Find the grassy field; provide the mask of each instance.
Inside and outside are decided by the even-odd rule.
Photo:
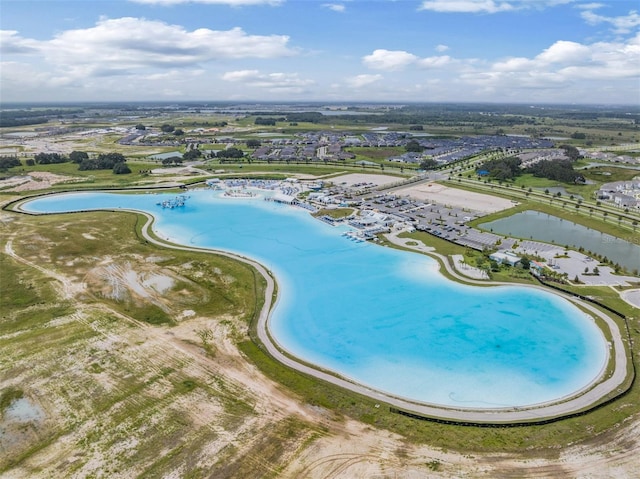
[[[346,149],[346,151],[355,154],[359,159],[363,159],[371,161],[376,161],[385,160],[390,157],[395,156],[399,156],[406,152],[406,148],[398,147],[375,148],[371,147],[351,147]]]
[[[207,331],[209,327],[229,335],[242,330],[254,314],[262,288],[251,269],[227,258],[204,254],[170,253],[143,242],[135,235],[137,215],[98,213],[39,217],[22,216],[8,223],[1,235],[3,248],[9,239],[17,256],[63,276],[72,284],[87,284],[78,297],[61,296],[56,280],[2,252],[0,256],[0,279],[2,284],[0,333],[2,404],[22,396],[47,412],[47,422],[30,426],[3,424],[4,438],[11,439],[0,460],[0,474],[12,470],[37,472],[30,459],[46,452],[68,478],[71,473],[94,474],[98,465],[102,474],[154,476],[179,466],[189,472],[189,464],[225,430],[232,434],[255,416],[251,394],[198,362],[198,354],[184,354],[163,337],[178,334],[181,329]],[[173,286],[162,294],[142,296],[126,286],[126,275],[119,277],[118,285],[112,283],[115,271],[130,266],[150,277],[162,275],[173,279]],[[183,407],[191,402],[209,405],[216,413],[212,415],[213,428]],[[191,334],[192,338],[178,343],[198,350],[208,335]],[[192,324],[179,323],[185,311],[192,311]],[[119,297],[112,296],[114,289],[127,292]],[[73,443],[67,446],[63,438],[73,438]]]
[[[83,471],[92,456],[105,455],[125,439],[121,424],[126,423],[127,437],[139,437],[139,444],[126,454],[119,454],[108,461],[108,470],[116,474],[144,464],[145,476],[183,464],[211,439],[212,433],[194,425],[194,419],[177,412],[184,397],[196,397],[221,406],[223,427],[236,428],[255,416],[251,398],[209,376],[194,372],[198,360],[157,356],[167,353],[160,343],[143,339],[158,332],[163,336],[186,326],[190,320],[179,322],[175,320],[185,308],[197,312],[197,317],[221,318],[243,353],[267,375],[282,385],[303,403],[327,409],[336,417],[351,417],[374,427],[395,431],[414,443],[425,443],[467,452],[521,451],[525,445],[535,444],[529,454],[550,453],[558,446],[606,432],[625,418],[640,412],[640,404],[623,399],[583,417],[544,426],[493,430],[446,425],[412,420],[374,406],[376,402],[287,369],[264,354],[246,335],[247,325],[254,316],[257,294],[253,272],[245,266],[217,256],[165,250],[145,243],[135,235],[137,216],[130,214],[99,213],[17,218],[2,233],[3,243],[13,237],[13,247],[19,256],[56,271],[76,283],[84,281],[88,285],[79,302],[57,297],[52,281],[3,253],[0,257],[3,284],[12,284],[8,302],[2,302],[1,346],[4,350],[1,384],[35,384],[64,405],[61,410],[74,411],[70,419],[27,441],[29,446],[0,465],[5,470],[26,465],[40,451],[53,449],[63,435],[77,434],[79,449],[85,452],[72,461],[73,467]],[[131,293],[117,300],[109,296],[109,289],[99,280],[101,263],[108,258],[108,265],[131,265],[150,274],[165,274],[174,278],[174,287],[164,294],[166,302],[140,298]],[[301,440],[313,429],[299,422],[289,426],[285,420],[282,431],[269,429],[259,434],[259,440],[274,445],[274,438],[283,435]],[[436,238],[418,237],[445,254],[464,253],[464,249]],[[158,325],[145,316],[150,303],[173,319]],[[597,288],[592,292],[617,308],[621,305],[607,289]],[[161,413],[164,425],[142,439],[147,421],[155,421]],[[125,343],[105,348],[104,341],[114,334]],[[241,470],[249,465],[230,452],[230,461]],[[29,386],[22,393],[29,398],[43,397]],[[152,452],[161,446],[171,453],[161,459]],[[71,361],[81,366],[68,372],[58,369]],[[205,332],[191,340],[197,344],[211,337]],[[24,364],[41,364],[37,369],[25,371]],[[53,373],[60,378],[54,384],[47,380]],[[29,242],[17,242],[17,232]],[[638,339],[637,322],[631,334]],[[218,348],[213,346],[208,354],[217,355]],[[195,321],[190,329],[197,329],[201,323]],[[133,357],[122,350],[132,348]],[[280,457],[274,449],[274,462]]]
[[[288,369],[268,356],[255,340],[251,325],[261,304],[265,286],[251,268],[224,257],[164,249],[145,242],[140,235],[141,217],[131,214],[97,213],[35,217],[3,213],[0,228],[0,383],[0,474],[12,477],[157,477],[161,476],[234,478],[257,477],[305,477],[291,472],[291,464],[341,440],[339,451],[350,451],[353,445],[371,440],[370,460],[382,463],[381,470],[401,477],[404,469],[389,469],[380,456],[401,456],[403,462],[420,463],[422,476],[431,477],[432,452],[418,453],[425,446],[454,451],[488,471],[505,453],[534,465],[543,460],[556,461],[572,443],[607,447],[640,416],[640,387],[636,381],[627,395],[586,415],[546,425],[507,429],[475,428],[418,421],[395,414],[375,400],[349,392]],[[14,168],[13,174],[44,171],[81,178],[73,188],[123,187],[153,180],[141,171],[156,167],[155,163],[129,160],[133,174],[116,176],[109,171],[79,172],[74,164]],[[242,176],[253,174],[284,178],[296,173],[331,177],[343,172],[371,172],[358,166],[222,164],[210,162],[208,168]],[[636,368],[640,341],[639,311],[621,300],[614,289],[575,287],[575,292],[591,295],[627,315]],[[624,238],[630,231],[560,206],[525,201],[507,214],[526,209],[536,209]],[[4,413],[18,400],[25,400],[47,418],[26,423],[9,423]],[[424,233],[410,234],[442,254],[470,254],[469,250]],[[630,170],[606,167],[588,170],[587,176],[601,182],[629,178]],[[590,125],[587,137],[631,141],[635,134]],[[249,118],[233,123],[234,127],[252,129],[234,136],[259,139],[274,128],[256,128]],[[319,129],[317,124],[281,125],[275,131],[283,135]],[[480,133],[478,128],[464,126],[428,128],[429,133]],[[134,152],[115,143],[116,137],[106,136],[96,147],[108,151]],[[190,127],[203,120],[196,116],[152,120]],[[532,280],[508,270],[493,275],[496,280],[528,283]],[[380,162],[393,151],[357,151],[358,158]],[[451,464],[443,464],[438,477],[473,477],[473,472],[457,473]],[[542,188],[553,186],[538,178],[525,177],[516,186]],[[548,125],[548,131],[568,136],[582,125]],[[145,295],[139,294],[139,285],[152,278],[164,278],[167,288],[144,287]],[[588,187],[566,187],[573,194],[588,194]],[[364,427],[355,435],[349,427],[354,422]],[[15,258],[6,251],[8,243],[19,258]],[[331,214],[348,214],[346,210],[332,210]],[[394,448],[381,450],[380,441]],[[350,131],[371,131],[359,126]],[[4,199],[16,193],[1,192]],[[62,183],[53,190],[70,188]],[[496,219],[500,213],[480,221]]]
[[[254,173],[271,174],[280,174],[286,177],[296,174],[302,174],[318,176],[333,175],[340,172],[344,172],[351,173],[355,172],[362,173],[371,173],[369,172],[383,173],[381,169],[364,168],[355,165],[343,164],[336,165],[330,164],[326,165],[320,162],[312,163],[274,163],[270,164],[260,163],[250,163],[246,162],[238,163],[220,163],[216,161],[209,161],[207,167],[212,171],[220,169],[225,171],[225,173],[241,173],[245,175]]]
[[[55,191],[73,189],[124,188],[134,186],[152,186],[156,183],[173,180],[159,175],[152,175],[147,172],[153,169],[162,169],[162,165],[149,161],[128,161],[127,163],[132,172],[128,174],[116,175],[110,170],[94,170],[82,171],[78,170],[78,165],[71,163],[63,163],[59,164],[26,166],[12,168],[9,173],[13,175],[27,175],[33,172],[50,173],[68,178],[51,186],[45,186],[38,192]],[[203,177],[189,176],[182,182],[189,183],[204,179]],[[13,195],[16,193],[0,189],[0,194]],[[33,194],[33,190],[29,190],[22,194]]]
[[[340,219],[345,218],[355,213],[355,210],[352,208],[334,208],[332,209],[322,209],[313,215],[316,216],[329,216],[333,218]]]

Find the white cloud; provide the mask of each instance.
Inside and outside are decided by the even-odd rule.
[[[239,6],[268,5],[277,6],[282,4],[285,0],[129,0],[135,3],[154,5],[162,5],[166,6],[191,3],[221,5],[226,5],[234,7]]]
[[[541,9],[574,2],[575,0],[471,0],[424,0],[418,10],[426,10],[444,13],[484,13],[489,14],[536,8]]]
[[[384,77],[379,74],[361,74],[347,79],[346,82],[350,87],[355,88],[360,88],[367,85],[374,83],[382,79]]]
[[[637,11],[630,11],[627,16],[609,17],[599,15],[590,10],[581,12],[581,17],[590,25],[597,25],[603,23],[607,23],[611,25],[616,33],[623,34],[631,32],[635,28],[640,27],[640,16]]]
[[[414,63],[418,60],[418,57],[410,53],[403,51],[393,51],[382,49],[377,49],[371,54],[363,57],[363,62],[368,68],[379,70],[387,70],[389,71],[402,69],[408,65]]]
[[[0,73],[3,93],[11,92],[13,97],[40,99],[46,97],[59,99],[110,98],[151,98],[164,89],[187,92],[201,97],[210,91],[211,82],[205,80],[204,71],[216,74],[215,66],[251,59],[274,59],[296,55],[298,51],[289,47],[289,37],[282,35],[252,35],[239,28],[221,31],[204,28],[188,30],[182,26],[140,18],[125,17],[116,19],[101,19],[92,27],[63,31],[46,40],[24,39],[16,31],[2,31],[0,37],[3,49],[3,60],[22,60],[7,63]],[[277,88],[277,76],[270,79],[273,88]],[[289,78],[289,88],[300,87]],[[18,81],[19,76],[28,76],[28,80]],[[279,78],[281,84],[286,83],[287,78]]]
[[[50,40],[41,41],[22,39],[13,32],[4,32],[3,39],[8,38],[7,45],[11,48],[40,55],[57,70],[77,77],[118,75],[130,73],[134,70],[157,69],[193,66],[222,59],[260,58],[266,59],[294,55],[295,51],[287,46],[289,37],[281,35],[250,35],[239,28],[223,31],[217,31],[204,28],[189,31],[178,25],[171,25],[163,22],[129,17],[114,19],[102,19],[94,26],[89,28],[63,31]]]
[[[358,59],[348,52],[330,55],[323,50],[314,57],[303,55],[295,58],[295,66],[285,63],[303,52],[293,47],[287,35],[254,35],[240,28],[219,31],[206,28],[190,28],[161,21],[127,17],[114,19],[105,18],[87,27],[63,31],[43,40],[25,37],[16,30],[0,31],[1,58],[4,62],[0,71],[3,96],[19,101],[103,99],[107,100],[152,99],[162,95],[190,98],[296,99],[421,100],[591,102],[635,103],[640,100],[640,36],[621,35],[596,43],[562,40],[552,41],[532,52],[491,60],[468,58],[443,44],[427,44],[417,48],[364,50],[359,66],[368,74],[357,75]],[[591,4],[589,9],[573,10],[575,17],[586,12],[593,23],[606,26],[632,25],[636,14],[619,17],[594,16],[595,6]],[[525,3],[514,0],[493,0],[492,5],[510,4],[517,11]],[[350,4],[342,0],[322,0],[318,6]],[[550,6],[554,3],[533,0],[530,5]]]
[[[427,0],[422,3],[420,10],[428,10],[437,12],[460,13],[494,13],[513,10],[514,8],[510,3],[504,2],[497,2],[493,0]]]
[[[138,76],[141,80],[148,81],[178,82],[191,81],[193,78],[203,76],[206,72],[202,69],[192,69],[188,70],[182,69],[172,69],[172,70],[157,72],[145,75]]]
[[[300,78],[297,73],[262,73],[257,70],[240,70],[238,71],[232,71],[224,73],[221,78],[226,81],[230,82],[239,83],[252,87],[261,88],[271,91],[288,91],[294,93],[301,93],[308,87],[316,83],[312,80]]]
[[[530,59],[519,57],[515,57],[500,61],[493,64],[492,68],[494,72],[526,72],[532,70],[535,66],[534,62]]]
[[[640,99],[640,33],[633,38],[608,42],[582,43],[564,40],[557,41],[528,57],[522,56],[501,59],[493,62],[471,58],[459,58],[443,55],[420,58],[408,52],[403,52],[406,58],[415,58],[404,71],[386,73],[384,84],[375,89],[391,98],[397,91],[397,99],[403,94],[409,95],[406,85],[413,84],[415,94],[451,100],[452,91],[458,92],[456,98],[461,101],[514,101],[595,103],[606,99],[618,103],[637,103]]]
[[[239,82],[246,82],[256,78],[260,75],[259,70],[241,70],[239,71],[235,71],[227,72],[222,75],[222,79],[226,81]]]
[[[4,61],[0,63],[0,70],[2,77],[2,89],[9,91],[14,87],[18,87],[21,89],[31,89],[35,90],[39,89],[46,88],[51,75],[46,75],[34,68],[29,64],[12,61]]]
[[[598,88],[615,85],[622,90],[632,94],[632,88],[635,84],[635,96],[639,93],[637,87],[640,80],[640,34],[624,42],[599,42],[591,44],[581,44],[565,41],[558,41],[533,58],[518,57],[506,59],[460,75],[461,82],[480,87],[485,91],[523,92],[524,90],[533,89],[542,91],[560,89],[574,101],[578,100],[585,101],[592,95],[597,95],[594,85]]]
[[[328,9],[329,9],[333,11],[341,13],[345,12],[346,8],[344,4],[328,3],[326,3],[321,6]]]
[[[575,42],[567,41],[558,41],[545,50],[535,58],[538,60],[545,63],[581,63],[584,61],[589,59],[591,54],[589,47]]]
[[[452,63],[453,59],[446,55],[441,56],[437,56],[429,57],[421,59],[416,63],[423,68],[440,68],[448,64]]]
[[[421,58],[411,53],[404,51],[394,51],[379,49],[370,54],[363,57],[363,61],[364,65],[372,69],[378,70],[393,71],[401,70],[410,65],[415,65],[419,67],[429,69],[440,68],[452,63],[462,63],[446,55],[436,56]],[[446,46],[443,50],[447,50]]]
[[[37,53],[37,43],[32,40],[25,39],[18,35],[18,32],[13,30],[0,30],[0,52],[3,54],[20,54]]]
[[[583,10],[594,10],[602,8],[607,6],[601,3],[589,3],[587,4],[579,4],[575,6],[575,8]]]

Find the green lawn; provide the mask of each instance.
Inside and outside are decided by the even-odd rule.
[[[551,180],[545,178],[541,178],[535,177],[531,174],[524,174],[519,176],[512,182],[515,187],[536,188],[542,188],[558,186],[567,186],[567,185]]]
[[[363,159],[372,161],[385,160],[390,157],[401,155],[406,152],[406,149],[402,147],[383,147],[379,148],[375,147],[349,147],[344,150],[357,155]]]
[[[340,219],[347,217],[354,213],[356,209],[350,208],[335,208],[333,209],[322,209],[317,212],[314,216],[329,216],[333,218]]]

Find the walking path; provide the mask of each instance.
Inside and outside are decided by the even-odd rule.
[[[613,370],[607,378],[586,388],[570,398],[553,403],[547,403],[531,407],[492,409],[456,409],[417,402],[383,393],[341,377],[316,369],[297,360],[284,353],[284,349],[268,334],[268,323],[274,304],[275,281],[272,275],[264,266],[253,260],[239,255],[220,250],[183,246],[159,240],[150,235],[149,230],[154,221],[154,217],[148,213],[135,210],[127,210],[145,216],[147,220],[141,230],[144,238],[149,242],[165,248],[218,254],[238,260],[253,267],[266,280],[265,300],[257,322],[257,335],[270,355],[281,363],[298,371],[388,404],[394,407],[422,416],[460,422],[499,424],[530,422],[538,422],[569,415],[588,408],[598,403],[602,397],[615,391],[622,392],[621,388],[627,376],[627,357],[620,331],[612,319],[589,304],[579,301],[568,295],[555,293],[577,304],[606,323],[611,333],[610,352],[613,356]],[[453,277],[468,284],[491,285],[509,284],[474,280],[462,277],[452,268],[446,257],[435,252],[420,242],[415,242],[419,244],[410,247],[429,254],[440,259],[448,273]],[[390,234],[389,239],[405,247],[405,240]],[[539,288],[548,291],[542,287],[530,286]],[[128,211],[122,209],[112,211]]]
[[[640,308],[640,289],[634,289],[628,290],[619,293],[622,299],[629,304],[637,308]],[[614,291],[619,292],[615,288]]]
[[[465,276],[473,279],[486,280],[490,279],[486,271],[476,267],[470,265],[465,262],[463,255],[451,255],[452,260],[454,266],[459,273]]]
[[[157,240],[149,235],[149,228],[153,221],[153,216],[147,213],[143,213],[148,219],[142,229],[142,233],[146,240],[160,246],[175,249],[214,253],[237,259],[255,268],[266,280],[265,301],[257,323],[257,332],[259,340],[263,343],[270,355],[283,364],[296,370],[360,394],[367,396],[403,410],[424,416],[460,422],[487,423],[491,424],[508,423],[533,422],[570,415],[578,411],[586,409],[595,404],[604,396],[620,388],[627,376],[627,356],[619,329],[612,319],[592,306],[567,295],[562,296],[588,310],[592,315],[600,317],[607,324],[612,336],[610,350],[614,356],[614,370],[609,377],[585,391],[581,391],[575,396],[559,402],[524,408],[482,409],[455,409],[415,402],[387,394],[340,377],[311,367],[285,354],[284,351],[268,333],[268,322],[274,305],[272,300],[275,289],[274,277],[260,264],[248,258],[219,250],[181,246]],[[497,285],[510,283],[491,283],[463,278],[452,269],[446,257],[433,252],[433,248],[422,245],[422,249],[441,259],[448,273],[465,282],[485,285],[490,284]],[[531,286],[547,291],[543,287]]]

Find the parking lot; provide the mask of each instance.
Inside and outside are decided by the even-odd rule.
[[[466,247],[481,251],[486,250],[511,251],[519,255],[544,258],[547,266],[552,270],[560,274],[566,273],[568,280],[573,282],[577,277],[580,284],[599,286],[625,286],[636,284],[640,279],[632,276],[615,275],[611,267],[600,264],[595,260],[574,250],[567,251],[561,246],[535,241],[507,237],[473,228],[468,225],[470,221],[486,215],[488,211],[495,211],[515,206],[511,201],[482,194],[468,192],[432,183],[424,183],[396,189],[391,192],[373,192],[359,200],[353,201],[352,205],[362,211],[373,211],[388,215],[387,226],[396,223],[403,223],[438,237]],[[364,182],[370,181],[363,176],[377,176],[353,174],[335,178],[340,179],[350,176],[352,188],[357,188]],[[348,191],[350,186],[342,185],[336,189]],[[397,181],[394,177],[387,176],[383,181]],[[337,197],[341,196],[340,191],[333,191]]]

